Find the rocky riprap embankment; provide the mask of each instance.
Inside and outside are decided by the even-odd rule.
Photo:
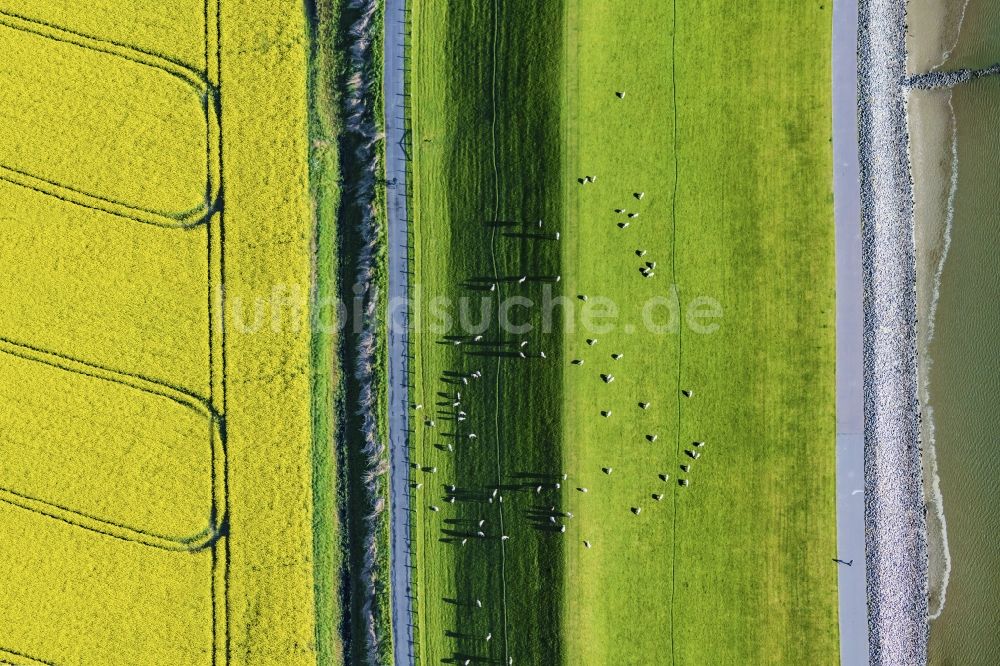
[[[872,664],[913,665],[927,663],[927,541],[919,433],[916,360],[916,302],[912,183],[909,170],[906,101],[905,3],[900,0],[861,0],[859,38],[859,135],[862,182],[862,222],[865,304],[865,499],[870,648]]]

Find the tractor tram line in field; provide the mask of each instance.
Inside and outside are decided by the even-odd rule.
[[[494,180],[494,204],[490,244],[493,275],[496,286],[498,347],[496,359],[496,368],[494,427],[496,449],[497,487],[502,488],[502,452],[500,431],[501,415],[501,370],[502,350],[504,346],[501,311],[502,297],[496,254],[497,232],[500,219],[500,178],[497,160],[496,130],[497,126],[497,44],[499,36],[499,0],[493,0],[493,19],[491,77],[491,155]],[[502,537],[500,542],[501,564],[500,578],[504,647],[504,664],[510,662],[506,575],[506,549],[502,497],[498,507],[499,526]]]
[[[229,456],[225,438],[225,417],[227,413],[227,391],[226,380],[227,364],[225,318],[226,298],[224,184],[223,120],[221,107],[222,93],[222,0],[205,0],[203,4],[205,31],[205,70],[209,88],[205,98],[206,109],[212,109],[217,116],[214,142],[217,147],[215,171],[212,170],[212,153],[206,155],[210,191],[216,191],[217,202],[208,213],[206,220],[208,262],[209,358],[210,404],[221,412],[221,461],[212,463],[221,465],[220,478],[213,478],[213,485],[219,482],[223,499],[221,522],[224,538],[222,548],[212,548],[212,575],[211,586],[213,601],[213,666],[223,659],[227,663],[231,660],[232,644],[230,596],[231,592],[231,545]],[[213,126],[206,122],[206,136],[210,150],[213,145]],[[219,256],[214,262],[211,258],[213,253]],[[217,182],[212,182],[213,174]]]
[[[672,0],[671,53],[672,142],[673,177],[671,203],[671,272],[672,286],[680,303],[681,295],[677,274],[677,197],[679,186],[678,130],[677,128],[678,118],[676,84],[676,60],[677,0]],[[673,489],[672,505],[672,528],[671,587],[669,615],[670,619],[670,643],[671,665],[676,662],[675,610],[678,530],[677,523],[679,487]],[[682,360],[683,350],[683,324],[677,328],[677,355],[675,385],[675,395],[679,396],[681,391]],[[676,462],[680,456],[681,425],[682,419],[682,403],[678,397],[676,410],[675,443],[674,457]]]
[[[182,389],[135,373],[121,372],[82,361],[69,356],[0,337],[0,353],[25,361],[50,367],[56,370],[106,382],[175,403],[205,419],[210,424],[212,445],[211,449],[213,474],[220,474],[218,461],[221,456],[221,417],[206,400]],[[171,552],[197,552],[212,547],[223,534],[224,521],[219,518],[219,497],[214,498],[210,524],[198,533],[181,536],[171,536],[98,516],[5,487],[0,487],[0,501],[82,529],[123,541]]]
[[[221,145],[212,139],[213,126],[217,129],[221,122],[216,105],[218,89],[211,82],[209,64],[204,74],[172,59],[137,48],[124,42],[93,37],[44,21],[29,18],[4,10],[0,10],[0,27],[67,46],[77,47],[96,54],[101,54],[164,74],[181,82],[201,98],[200,106],[204,115],[206,139],[206,191],[204,200],[188,210],[163,210],[77,187],[32,173],[8,164],[0,163],[0,179],[20,187],[91,210],[98,211],[133,222],[171,229],[189,229],[209,224],[213,215],[221,209],[221,191],[219,180]],[[206,18],[210,14],[206,0]]]
[[[207,447],[210,502],[207,525],[197,533],[174,535],[107,516],[12,489],[0,488],[0,502],[90,533],[149,549],[211,557],[207,586],[211,607],[210,659],[213,664],[229,658],[229,514],[228,459],[226,437],[224,301],[222,137],[220,0],[204,0],[200,13],[203,24],[203,62],[196,66],[126,41],[82,32],[53,21],[0,10],[0,26],[17,34],[41,38],[48,44],[106,57],[177,80],[197,96],[204,128],[204,197],[197,205],[184,210],[168,210],[66,183],[0,163],[0,180],[70,206],[114,217],[120,224],[158,227],[174,234],[204,233],[207,270],[204,286],[207,317],[206,391],[196,391],[170,379],[155,376],[153,369],[125,370],[56,350],[0,336],[0,354],[53,370],[135,392],[130,394],[170,402],[205,420],[209,431]],[[6,654],[32,663],[49,664],[14,651],[0,649],[0,661]]]

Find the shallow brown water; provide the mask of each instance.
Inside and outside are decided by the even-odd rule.
[[[923,442],[926,463],[931,569],[931,615],[930,634],[930,664],[1000,664],[1000,458],[996,449],[1000,439],[1000,220],[1000,76],[958,86],[953,90],[913,92],[910,99],[911,156],[915,183],[921,395],[924,407]]]
[[[933,69],[946,70],[985,68],[1000,61],[1000,3],[996,0],[908,0],[907,6],[909,31],[908,36],[909,68],[912,73],[925,72]]]

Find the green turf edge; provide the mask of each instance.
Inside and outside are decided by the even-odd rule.
[[[314,0],[305,4],[310,39],[309,84],[310,184],[314,225],[314,262],[310,309],[312,388],[313,484],[313,560],[314,570],[316,664],[322,666],[343,661],[343,646],[338,629],[342,620],[340,606],[341,537],[337,509],[337,464],[334,440],[336,424],[334,396],[338,386],[339,369],[336,360],[336,277],[337,271],[336,216],[341,196],[336,122],[337,94],[332,80],[336,67],[333,33],[339,8],[336,0]]]

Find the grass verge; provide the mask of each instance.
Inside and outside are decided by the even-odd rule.
[[[313,444],[314,562],[317,664],[340,663],[343,659],[343,645],[339,631],[342,619],[339,604],[342,549],[337,499],[336,419],[335,402],[340,370],[336,357],[337,342],[336,281],[338,262],[336,242],[336,215],[340,204],[341,190],[337,141],[338,123],[337,112],[339,101],[334,78],[337,68],[334,33],[339,9],[337,0],[315,0],[306,4],[310,26],[310,188],[312,196],[314,225],[314,267],[312,300]]]

